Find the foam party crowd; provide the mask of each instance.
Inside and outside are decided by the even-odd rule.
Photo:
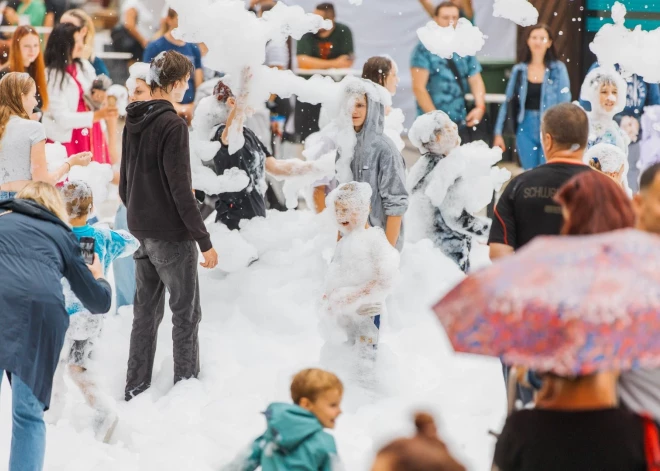
[[[11,0],[0,4],[0,468],[12,471],[242,471],[259,470],[487,471],[660,470],[660,334],[660,216],[660,20],[660,4],[630,0],[338,0],[334,3],[297,0]]]

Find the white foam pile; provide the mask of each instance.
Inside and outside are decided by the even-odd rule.
[[[624,26],[627,9],[621,2],[615,2],[611,11],[614,24],[606,24],[601,27],[590,46],[591,51],[597,56],[599,64],[606,67],[613,67],[618,64],[624,76],[635,74],[642,76],[646,82],[660,82],[660,57],[657,53],[660,43],[660,28],[650,31],[642,30],[640,24],[631,30]]]
[[[523,27],[532,26],[538,23],[539,13],[537,9],[527,0],[495,0],[493,7],[493,16],[507,19]]]
[[[460,18],[455,28],[453,26],[443,27],[439,26],[435,21],[430,21],[423,27],[417,29],[417,34],[420,40],[429,51],[438,56],[443,58],[450,59],[455,53],[462,57],[475,55],[484,47],[486,36],[466,18]]]
[[[302,210],[283,213],[269,212],[268,217],[246,221],[241,233],[246,242],[257,249],[259,260],[249,267],[228,274],[200,269],[201,297],[203,317],[200,327],[201,378],[172,385],[173,370],[170,311],[168,306],[160,330],[151,389],[126,404],[123,398],[132,316],[130,309],[121,309],[119,316],[108,315],[91,364],[100,388],[116,399],[120,421],[110,445],[95,441],[92,428],[93,414],[76,388],[70,386],[62,420],[55,426],[47,425],[46,471],[217,471],[265,430],[264,410],[271,401],[288,401],[291,376],[304,367],[319,366],[323,340],[319,332],[318,306],[322,298],[328,265],[336,246],[336,229],[327,212],[318,216]],[[464,276],[455,266],[426,240],[406,246],[401,256],[399,283],[393,288],[382,323],[375,375],[378,384],[375,397],[367,398],[356,384],[347,381],[342,415],[334,432],[342,461],[348,470],[369,469],[375,451],[390,439],[411,432],[411,414],[422,407],[434,413],[451,450],[472,470],[490,469],[494,441],[487,430],[500,430],[504,416],[505,397],[500,365],[497,360],[454,354],[430,306]],[[0,393],[0,463],[7,463],[11,433],[11,393],[5,379]],[[219,246],[219,259],[233,256]]]
[[[67,180],[81,180],[88,184],[92,189],[94,197],[94,202],[97,206],[104,202],[108,198],[109,192],[109,187],[114,175],[111,164],[101,164],[97,162],[91,162],[88,166],[84,167],[78,166],[73,166],[67,175],[62,178],[60,182]],[[48,143],[46,146],[46,156],[49,173],[56,170],[67,160],[67,152],[64,146],[59,143]]]

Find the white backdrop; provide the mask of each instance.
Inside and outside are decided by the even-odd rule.
[[[411,91],[411,79],[409,67],[410,54],[417,43],[416,30],[431,19],[422,8],[418,0],[364,0],[361,6],[352,5],[346,0],[334,0],[338,21],[348,25],[353,31],[356,53],[355,68],[360,69],[369,57],[385,53],[393,57],[399,65],[401,82],[398,93],[394,100],[395,106],[402,108],[406,116],[406,124],[410,125],[416,114],[414,98]],[[516,26],[509,21],[492,17],[492,0],[473,0],[477,25],[489,38],[479,56],[481,58],[509,60],[515,58],[515,44]],[[311,12],[321,0],[289,0],[285,3],[298,5]]]

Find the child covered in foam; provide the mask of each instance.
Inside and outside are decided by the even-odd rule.
[[[592,111],[588,112],[590,132],[589,131],[588,149],[602,143],[618,147],[626,156],[622,178],[624,182],[624,190],[629,191],[627,179],[629,164],[627,159],[630,138],[615,121],[614,117],[626,108],[627,83],[614,68],[599,67],[592,70],[584,80],[581,91],[581,98],[591,103]]]
[[[489,219],[474,215],[489,204],[493,196],[510,177],[510,172],[493,166],[501,159],[502,151],[496,148],[490,149],[484,142],[478,142],[459,147],[461,142],[456,124],[442,111],[434,111],[421,116],[415,121],[409,132],[410,141],[421,151],[422,156],[410,171],[407,183],[408,190],[411,195],[410,208],[405,221],[409,228],[408,240],[415,242],[425,238],[431,239],[436,247],[457,264],[462,271],[467,272],[470,267],[470,256],[473,240],[486,242],[491,224]]]
[[[67,364],[69,373],[72,379],[84,395],[87,402],[96,412],[94,428],[97,439],[108,442],[117,423],[118,418],[111,401],[96,385],[93,376],[89,374],[90,357],[103,325],[103,315],[92,315],[83,306],[71,290],[67,281],[62,280],[67,311],[70,317],[70,325],[66,334],[62,362]],[[95,242],[95,253],[103,267],[104,273],[107,273],[111,263],[116,259],[132,255],[139,246],[138,240],[126,231],[116,231],[100,226],[88,225],[88,217],[93,207],[93,196],[91,187],[83,181],[69,181],[61,188],[74,237],[79,239],[83,237],[93,238]],[[63,378],[63,363],[57,368],[54,383],[54,391],[49,421],[54,423],[58,420],[64,406],[64,396],[67,389]]]
[[[326,205],[334,215],[341,235],[326,277],[325,296],[327,311],[335,324],[346,334],[347,342],[350,346],[357,346],[372,350],[377,347],[380,324],[380,316],[383,311],[384,303],[398,273],[399,261],[399,253],[388,241],[382,228],[368,226],[372,190],[368,183],[351,182],[343,184],[329,194]]]
[[[596,170],[608,176],[614,180],[624,188],[623,176],[627,159],[626,154],[618,147],[610,144],[600,143],[589,149],[584,155],[584,162]]]

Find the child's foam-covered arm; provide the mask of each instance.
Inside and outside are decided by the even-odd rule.
[[[255,471],[261,464],[261,458],[265,441],[263,437],[259,437],[248,447],[231,462],[221,468],[221,471]]]
[[[115,230],[109,232],[111,236],[107,253],[111,260],[109,261],[114,261],[115,259],[127,257],[131,255],[139,248],[140,244],[136,238],[126,231],[122,230],[113,231]]]

